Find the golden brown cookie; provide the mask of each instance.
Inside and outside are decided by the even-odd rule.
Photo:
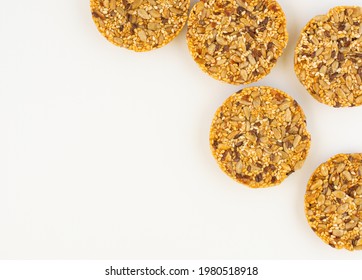
[[[295,51],[295,71],[298,78],[312,96],[318,101],[333,107],[347,107],[358,106],[362,104],[362,7],[336,7],[330,10],[327,15],[318,16],[314,18],[304,27]]]
[[[301,108],[295,100],[282,91],[268,87],[252,87],[241,90],[229,97],[217,111],[212,122],[210,133],[210,143],[212,152],[220,167],[226,174],[238,182],[253,188],[264,188],[280,184],[286,177],[302,167],[308,153],[311,139],[307,129],[305,116]]]
[[[232,84],[248,84],[259,80],[268,74],[275,65],[277,60],[282,53],[287,44],[288,38],[285,15],[278,3],[274,0],[232,0],[228,1],[218,0],[210,0],[197,2],[191,10],[188,22],[187,40],[190,53],[201,69],[214,78]]]
[[[139,52],[149,51],[163,46],[167,44],[176,37],[186,23],[188,10],[190,4],[190,0],[91,0],[90,2],[93,19],[100,33],[115,45]]]
[[[333,157],[318,167],[308,182],[305,198],[305,206],[306,216],[311,227],[316,234],[326,243],[335,248],[340,249],[344,248],[350,250],[362,250],[362,154],[340,154]]]

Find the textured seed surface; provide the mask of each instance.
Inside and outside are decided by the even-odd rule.
[[[186,23],[188,10],[190,5],[190,0],[90,0],[90,3],[93,19],[100,33],[115,45],[139,52],[148,51],[159,48],[167,44],[176,37]]]
[[[310,136],[307,130],[305,116],[301,108],[296,101],[282,91],[267,87],[252,87],[241,90],[229,97],[217,111],[212,122],[210,133],[210,144],[212,152],[220,167],[225,173],[238,182],[253,188],[263,188],[277,185],[296,170],[301,168],[310,148]],[[286,120],[287,113],[291,114],[290,119]]]
[[[333,107],[347,107],[358,106],[362,104],[362,7],[347,6],[345,7],[336,7],[330,10],[327,15],[315,17],[304,27],[295,51],[295,72],[300,81],[306,88],[311,95],[318,101]]]
[[[340,249],[344,248],[350,250],[361,250],[362,238],[362,178],[359,171],[362,166],[362,154],[340,154],[333,157],[318,167],[310,179],[307,186],[305,197],[305,211],[309,224],[315,233],[326,243],[335,248]]]
[[[191,54],[202,70],[214,78],[232,84],[248,84],[259,80],[268,74],[275,65],[277,60],[286,46],[288,39],[285,15],[278,3],[274,0],[232,0],[228,1],[218,0],[210,0],[208,1],[200,1],[194,5],[189,16],[187,36],[188,46]],[[216,63],[221,60],[224,63]]]

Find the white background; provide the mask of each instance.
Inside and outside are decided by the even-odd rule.
[[[290,259],[362,259],[362,252],[337,251],[324,244],[310,229],[304,215],[304,192],[309,177],[318,165],[337,153],[362,152],[362,108],[335,109],[316,102],[298,82],[293,70],[293,50],[302,27],[315,15],[325,13],[335,5],[353,4],[361,6],[362,0],[348,1],[279,1],[287,15],[290,38],[288,47],[270,75],[254,85],[266,85],[276,87],[290,94],[300,103],[306,113],[313,142],[310,154],[302,170],[294,174],[278,187],[259,190],[250,189],[231,180],[219,169],[210,152],[208,141],[209,127],[215,111],[227,97],[243,87],[224,84],[209,77],[201,71],[188,53],[184,29],[176,39],[164,48],[146,53],[136,53],[113,46],[100,35],[92,21],[88,1],[62,0],[10,1],[0,0],[0,259]]]

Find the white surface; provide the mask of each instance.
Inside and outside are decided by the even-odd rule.
[[[313,141],[310,154],[303,169],[294,174],[278,187],[261,190],[254,190],[235,183],[220,171],[209,150],[208,141],[209,126],[216,108],[230,95],[241,88],[221,83],[209,77],[201,71],[188,53],[184,29],[178,38],[164,48],[148,53],[136,53],[113,46],[100,35],[91,19],[88,1],[63,0],[13,1],[1,0],[0,25],[0,259],[38,258],[127,259],[214,259],[281,259],[362,259],[362,252],[339,251],[326,246],[312,231],[305,220],[303,198],[306,184],[315,167],[338,152],[362,152],[361,130],[362,108],[334,109],[316,102],[298,82],[293,70],[293,52],[299,32],[309,19],[318,14],[325,13],[335,5],[362,4],[362,0],[348,1],[279,1],[287,15],[290,38],[288,47],[270,76],[255,84],[273,86],[287,92],[299,102],[305,111]]]

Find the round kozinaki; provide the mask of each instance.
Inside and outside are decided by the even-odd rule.
[[[335,248],[340,249],[344,248],[350,250],[362,250],[362,154],[338,154],[319,166],[311,177],[308,183],[305,196],[305,210],[307,219],[313,231],[326,243]]]
[[[201,69],[214,78],[232,84],[248,84],[259,80],[268,74],[275,65],[277,60],[282,53],[287,44],[288,38],[285,15],[279,4],[274,0],[233,0],[227,1],[215,0],[197,2],[191,10],[188,22],[187,40],[190,53]]]
[[[327,15],[318,16],[314,18],[304,27],[295,51],[295,71],[298,78],[312,96],[320,102],[333,107],[350,107],[362,105],[362,7],[335,7],[329,11]]]
[[[311,137],[307,130],[305,115],[296,101],[285,93],[279,90],[268,87],[252,87],[241,90],[229,97],[217,111],[212,122],[210,133],[210,143],[212,152],[220,167],[225,173],[235,180],[253,188],[264,188],[280,184],[284,179],[295,171],[301,168],[307,156],[310,146]]]
[[[186,23],[188,10],[190,5],[190,0],[91,0],[90,2],[93,19],[100,33],[115,45],[139,52],[149,51],[163,46],[167,44],[176,37]]]

